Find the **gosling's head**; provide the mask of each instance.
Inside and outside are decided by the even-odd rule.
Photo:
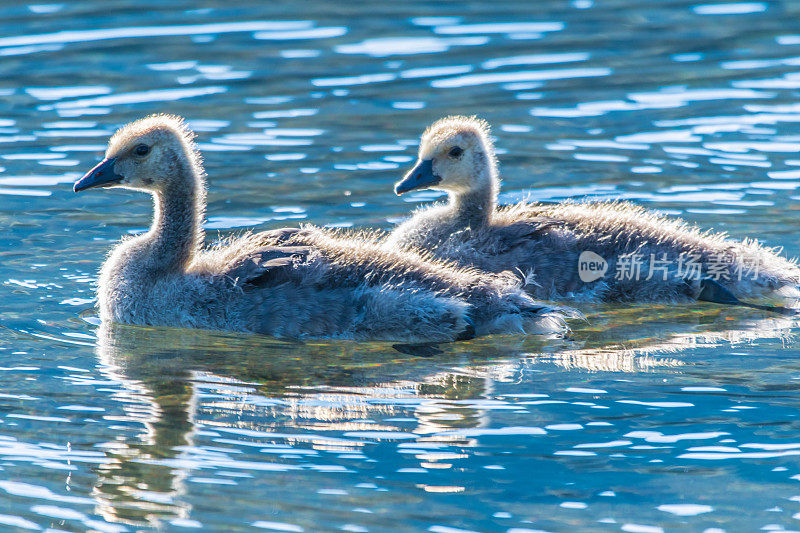
[[[119,187],[157,193],[169,190],[178,190],[196,187],[203,176],[201,158],[193,143],[194,133],[189,130],[180,116],[160,114],[152,115],[123,126],[111,137],[104,159],[73,185],[75,193],[93,188]]]
[[[401,195],[407,192],[420,189],[438,189],[458,194],[496,185],[496,162],[488,123],[475,117],[451,116],[434,122],[424,133],[421,139],[417,164],[395,186],[396,195]]]

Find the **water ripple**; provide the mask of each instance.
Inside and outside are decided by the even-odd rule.
[[[473,74],[431,81],[431,86],[437,88],[455,88],[497,83],[528,81],[558,80],[578,78],[610,76],[612,72],[610,68],[577,68],[573,69],[517,71],[504,73],[487,73]]]
[[[68,30],[51,33],[0,38],[0,47],[33,45],[55,43],[74,43],[127,38],[148,38],[168,36],[182,36],[267,31],[307,30],[314,25],[309,21],[244,21],[238,22],[184,25],[144,26],[92,29],[84,30]]]

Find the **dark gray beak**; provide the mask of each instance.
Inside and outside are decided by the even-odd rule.
[[[123,180],[123,176],[118,175],[114,171],[114,166],[116,162],[116,158],[107,158],[102,161],[75,183],[73,188],[76,193],[87,189],[96,188],[108,187],[116,184]]]
[[[433,159],[426,159],[421,161],[410,171],[406,175],[402,181],[398,182],[395,186],[395,194],[400,195],[413,190],[428,188],[433,186],[441,182],[441,177],[436,175],[433,171]]]

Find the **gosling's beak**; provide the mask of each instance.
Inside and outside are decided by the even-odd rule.
[[[116,162],[116,158],[111,157],[103,160],[79,180],[75,183],[73,188],[76,193],[87,189],[96,188],[108,187],[118,183],[124,178],[114,172],[114,166]]]
[[[428,188],[441,182],[441,177],[437,175],[433,172],[433,159],[426,159],[421,161],[407,173],[403,180],[399,182],[395,185],[395,194],[400,195],[413,190]]]

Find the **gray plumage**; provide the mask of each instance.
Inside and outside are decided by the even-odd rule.
[[[569,202],[554,204],[521,203],[509,206],[496,206],[499,183],[496,159],[487,124],[475,118],[454,116],[439,120],[426,130],[421,139],[418,164],[396,186],[396,193],[425,188],[447,191],[450,202],[421,208],[394,230],[383,245],[389,249],[421,249],[437,257],[491,272],[515,270],[526,280],[528,292],[538,298],[570,298],[587,301],[688,301],[702,296],[704,280],[713,279],[740,299],[774,297],[783,302],[796,302],[800,273],[797,264],[778,255],[778,250],[765,247],[754,240],[735,241],[724,234],[701,230],[678,219],[666,217],[626,202]],[[607,261],[608,270],[602,279],[586,283],[579,276],[579,258],[584,251],[594,252]],[[693,269],[693,264],[700,264],[700,275]]]
[[[557,309],[536,303],[519,288],[518,280],[427,261],[414,252],[386,252],[367,235],[344,234],[313,227],[272,231],[238,236],[205,248],[201,223],[205,207],[205,182],[201,159],[181,118],[156,114],[123,127],[111,138],[105,160],[74,185],[76,191],[97,187],[121,187],[149,192],[155,200],[155,216],[149,232],[123,240],[111,253],[102,268],[98,284],[98,302],[102,321],[252,332],[291,338],[339,338],[420,341],[451,341],[477,334],[564,331],[563,316]]]

